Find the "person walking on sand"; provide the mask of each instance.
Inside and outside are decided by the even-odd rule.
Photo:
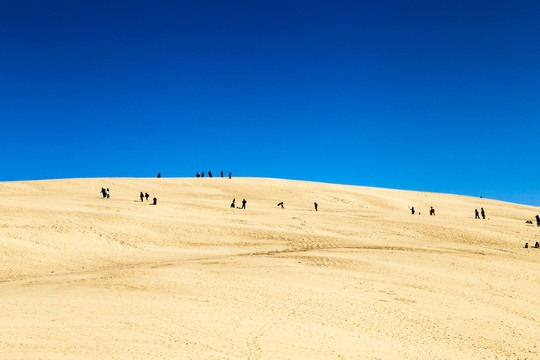
[[[284,203],[282,202],[281,202],[276,205],[281,207],[281,209],[284,209]]]
[[[140,192],[140,198],[141,202],[143,202],[144,196],[143,192]]]
[[[103,198],[106,198],[106,192],[105,188],[102,187],[101,191]]]
[[[149,194],[147,193],[145,193],[145,197],[148,202],[149,196]]]
[[[202,173],[202,177],[204,177],[205,176],[203,171]]]
[[[229,179],[233,178],[232,177],[232,172],[229,172]]]
[[[235,198],[233,198],[233,200],[231,204],[231,208],[235,208]]]
[[[106,194],[107,198],[110,198],[110,191],[108,187],[106,190]]]
[[[484,209],[482,207],[481,210],[481,215],[484,220],[486,218]]]
[[[480,219],[480,217],[479,213],[477,209],[475,209],[475,219]]]
[[[223,171],[221,171],[221,172],[221,176],[223,179],[224,175]]]
[[[208,174],[209,177],[213,177],[211,171],[209,171]]]
[[[247,202],[244,198],[242,201],[242,209],[245,209],[246,208],[246,204]]]
[[[315,201],[314,204],[315,211],[318,211],[318,205]]]
[[[536,215],[537,226],[539,226],[540,228],[540,216],[538,215]]]
[[[415,214],[415,210],[414,207],[411,207],[410,211],[411,209],[411,214],[414,215]]]
[[[435,216],[435,209],[432,207],[430,207],[430,217],[431,215]]]

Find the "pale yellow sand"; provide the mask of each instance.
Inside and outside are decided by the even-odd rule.
[[[539,208],[470,197],[280,180],[239,178],[157,179],[85,179],[0,183],[0,252],[1,258],[0,359],[540,359],[540,249],[523,249],[524,243],[540,241],[540,228],[524,223],[540,212]],[[139,202],[140,190],[158,198],[158,207]],[[489,220],[474,220],[474,208],[485,207]],[[228,207],[234,196],[239,207],[244,196],[248,200],[246,211]],[[101,199],[101,186],[111,188],[111,199]],[[413,206],[423,214],[411,216],[408,207]],[[428,216],[429,205],[435,207],[437,216]],[[313,210],[313,201],[319,202],[319,213]],[[284,200],[284,211],[275,205]]]

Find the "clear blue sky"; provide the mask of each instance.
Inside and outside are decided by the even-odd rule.
[[[153,177],[159,172],[168,177],[191,177],[198,171],[232,171],[235,176],[283,178],[474,195],[540,206],[540,1],[530,1],[188,1],[0,1],[0,103],[2,163],[0,181],[76,177]]]

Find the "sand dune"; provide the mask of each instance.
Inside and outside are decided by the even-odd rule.
[[[540,208],[464,196],[269,179],[240,178],[168,179],[78,179],[0,183],[1,326],[0,353],[3,359],[467,359],[540,359],[540,249],[523,249],[524,242],[540,241],[540,228],[524,223],[540,212]],[[157,207],[138,200],[140,190],[158,198]],[[247,198],[247,210],[229,208],[232,198]],[[474,220],[474,209],[484,207],[488,220]],[[101,186],[111,189],[111,199],[101,199]],[[407,207],[414,206],[422,214],[412,216]],[[429,206],[436,208],[437,216],[428,216]],[[319,212],[313,210],[314,200],[319,203]],[[284,200],[285,210],[275,206]]]

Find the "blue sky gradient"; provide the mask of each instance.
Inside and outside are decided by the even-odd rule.
[[[160,172],[169,177],[191,177],[198,171],[232,171],[235,176],[271,177],[462,194],[540,205],[540,123],[540,3],[536,1],[203,1],[0,1],[0,115],[2,128],[0,181],[76,177],[150,177]]]

